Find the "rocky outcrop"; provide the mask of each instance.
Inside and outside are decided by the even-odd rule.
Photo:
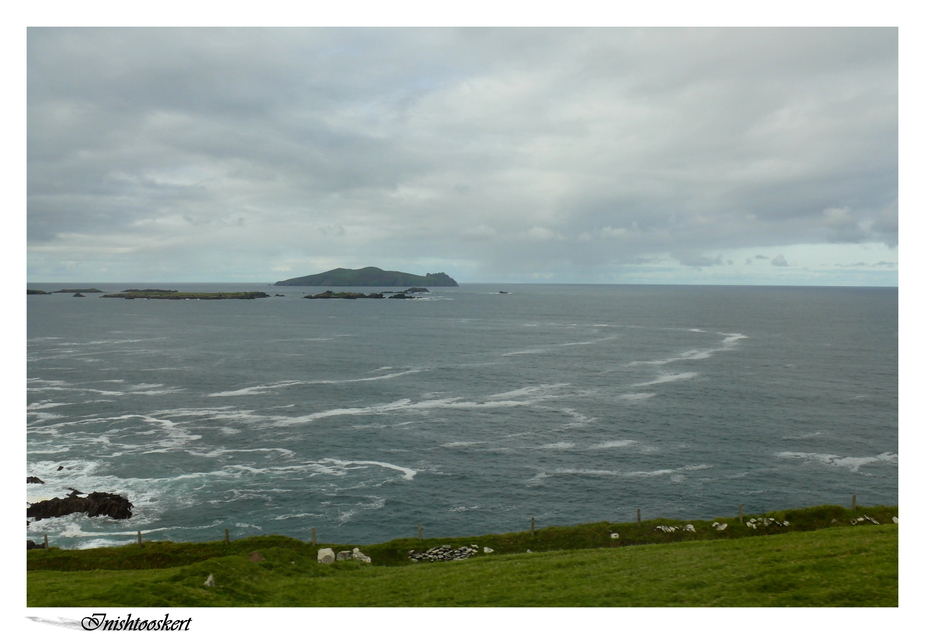
[[[43,484],[46,483],[39,478],[34,476],[31,476],[27,477],[27,484]]]
[[[478,553],[478,546],[474,544],[468,547],[454,548],[449,545],[444,545],[420,552],[413,550],[409,551],[409,558],[413,561],[447,561],[467,559],[470,556]],[[484,552],[494,552],[489,549]]]
[[[266,293],[259,291],[223,292],[206,292],[186,293],[153,289],[148,291],[140,290],[132,290],[121,293],[102,295],[102,298],[147,299],[190,300],[211,300],[234,299],[254,299],[271,297]]]
[[[86,513],[90,517],[106,515],[114,519],[128,519],[132,517],[133,504],[126,498],[116,494],[103,492],[94,492],[84,497],[80,497],[80,493],[73,489],[71,494],[64,498],[55,498],[30,504],[27,509],[27,517],[36,520],[54,517],[59,517],[73,513]]]

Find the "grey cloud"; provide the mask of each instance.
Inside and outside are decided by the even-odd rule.
[[[778,254],[771,262],[772,266],[785,267],[789,266],[787,261],[782,254]]]
[[[393,263],[414,269],[408,254],[423,262],[465,263],[472,277],[544,271],[564,279],[597,279],[620,267],[659,261],[669,252],[685,266],[706,267],[724,264],[704,252],[815,243],[897,242],[897,31],[885,29],[32,29],[28,33],[28,239],[31,247],[62,246],[95,239],[144,243],[153,235],[177,251],[197,242],[203,251],[186,256],[205,270],[233,274],[215,263],[229,259],[221,247],[246,230],[249,246],[235,253],[240,269],[253,272],[341,259],[344,265]],[[331,238],[305,248],[305,235]]]

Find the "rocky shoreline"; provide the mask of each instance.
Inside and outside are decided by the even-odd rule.
[[[96,491],[86,494],[71,487],[66,487],[70,492],[66,496],[40,500],[33,502],[27,502],[27,527],[33,521],[64,516],[74,513],[86,513],[88,517],[96,517],[104,515],[116,520],[129,519],[133,516],[132,511],[133,505],[127,497],[114,493]],[[46,484],[40,478],[30,475],[27,479],[27,484]],[[43,545],[36,544],[31,540],[27,540],[27,549],[38,548],[43,548]]]

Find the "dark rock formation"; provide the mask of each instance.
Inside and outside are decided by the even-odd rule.
[[[59,517],[73,513],[85,512],[90,517],[106,515],[115,519],[127,519],[132,517],[131,509],[133,505],[128,499],[117,494],[101,492],[94,492],[84,497],[79,497],[77,490],[73,490],[66,498],[55,498],[34,503],[27,508],[27,517],[37,520],[54,517]]]
[[[422,285],[439,286],[458,286],[457,282],[443,272],[434,274],[428,273],[424,276],[420,276],[396,271],[385,271],[376,267],[368,267],[361,269],[354,270],[340,268],[331,270],[324,273],[299,277],[276,282],[276,286],[377,286],[381,287]]]
[[[40,295],[51,294],[41,290],[30,289],[27,289],[27,294],[30,295]]]
[[[178,290],[154,289],[127,289],[120,292],[125,293],[139,293],[148,294],[157,293],[161,294],[166,293],[178,293]]]
[[[75,288],[71,289],[63,289],[53,292],[56,293],[68,293],[72,294],[79,293],[101,293],[104,291],[94,288]]]
[[[78,292],[74,294],[73,297],[84,297],[86,296],[79,292]]]
[[[174,291],[157,291],[131,290],[121,293],[102,295],[102,298],[147,299],[192,300],[250,299],[265,298],[271,297],[266,293],[259,291],[223,292],[207,292],[185,293]]]
[[[27,484],[44,484],[44,480],[43,482],[40,478],[34,476],[31,476],[27,477]]]

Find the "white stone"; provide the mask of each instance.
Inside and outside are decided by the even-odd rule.
[[[483,548],[483,552],[486,553],[491,553],[495,551],[491,548],[486,546],[484,547]]]
[[[371,558],[360,551],[359,548],[354,548],[352,554],[352,558],[360,561],[366,563],[371,563]]]
[[[328,564],[335,562],[335,555],[334,551],[330,548],[323,548],[319,550],[317,556],[318,562]]]
[[[620,534],[615,532],[610,534],[611,539],[618,539]]]
[[[723,524],[717,524],[716,527],[717,530],[722,531],[726,529],[727,528],[727,524],[725,523],[721,523]]]
[[[208,579],[204,582],[204,586],[210,587],[214,587],[216,584],[214,578],[212,574],[209,574]]]
[[[899,524],[898,523],[898,517],[895,517],[895,515],[892,519],[893,523]]]

